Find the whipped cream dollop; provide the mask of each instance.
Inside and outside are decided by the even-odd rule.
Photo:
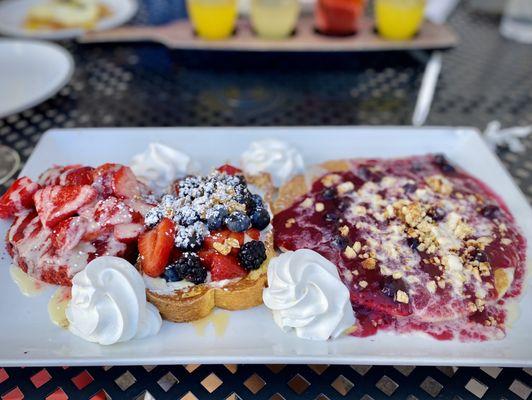
[[[150,143],[145,151],[133,157],[131,164],[131,168],[138,179],[147,185],[158,194],[165,192],[169,185],[177,179],[189,174],[193,168],[191,159],[187,154],[160,143]]]
[[[350,301],[349,292],[347,288],[341,281],[335,265],[315,251],[304,249],[290,251],[272,259],[268,266],[268,286],[263,293],[264,304],[273,311],[274,322],[284,331],[295,330],[296,335],[301,338],[316,340],[325,340],[338,337],[347,329],[355,324],[355,317]]]
[[[139,272],[127,261],[117,257],[103,256],[95,259],[88,264],[84,270],[77,273],[72,280],[72,298],[66,310],[66,315],[69,322],[69,330],[74,334],[88,341],[108,345],[133,339],[139,339],[156,334],[160,330],[162,319],[156,307],[146,301],[145,284]]]
[[[258,141],[252,142],[249,147],[242,155],[242,165],[245,172],[251,175],[255,175],[264,172],[269,173],[275,186],[279,187],[295,175],[303,171],[304,163],[301,154],[293,147],[282,141],[274,139],[267,139]]]

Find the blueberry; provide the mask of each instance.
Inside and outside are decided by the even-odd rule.
[[[434,157],[434,162],[435,162],[437,166],[439,166],[443,173],[451,173],[455,171],[455,169],[449,162],[446,157],[442,154],[436,154]]]
[[[207,225],[209,230],[218,230],[222,228],[224,221],[228,214],[227,210],[224,206],[220,205],[216,205],[211,209],[207,213]]]
[[[386,276],[382,282],[382,286],[381,290],[383,294],[389,297],[394,298],[397,292],[400,290],[404,292],[408,292],[407,291],[406,287],[402,279],[394,279],[390,276]]]
[[[257,207],[259,207],[263,206],[263,200],[261,196],[257,194],[252,194],[251,197],[252,200],[254,205]]]
[[[444,219],[446,215],[445,211],[442,208],[438,207],[432,207],[432,208],[428,210],[427,214],[435,221],[440,221]]]
[[[410,237],[409,236],[406,240],[408,245],[411,249],[416,250],[420,243],[418,239]]]
[[[268,211],[264,208],[260,207],[255,209],[255,210],[251,216],[251,222],[253,227],[259,230],[263,230],[264,229],[269,225],[270,221],[270,215]]]
[[[338,221],[339,217],[335,212],[329,212],[324,215],[324,220],[327,222],[334,222]]]
[[[172,265],[166,267],[164,272],[163,274],[163,278],[168,282],[174,282],[179,281],[182,279]]]
[[[327,188],[322,191],[321,195],[322,199],[327,200],[331,200],[337,197],[337,192],[335,188],[331,187],[332,188]]]
[[[473,254],[473,259],[480,262],[484,262],[488,261],[488,259],[487,255],[484,251],[478,250],[474,253]]]
[[[403,187],[404,192],[407,194],[413,193],[418,189],[417,184],[413,183],[406,183]]]
[[[348,242],[347,238],[338,235],[338,236],[335,237],[332,242],[333,246],[341,250],[344,250],[346,247],[348,243]]]
[[[481,215],[489,219],[493,219],[499,217],[500,215],[500,209],[496,205],[492,205],[491,204],[484,206],[480,211]]]
[[[250,228],[251,224],[251,220],[247,215],[239,211],[235,211],[227,217],[225,219],[225,223],[228,229],[234,232],[243,232]]]

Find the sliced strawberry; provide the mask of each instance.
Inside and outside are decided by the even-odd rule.
[[[242,174],[242,170],[229,164],[225,164],[217,168],[218,171],[230,175]]]
[[[61,221],[76,214],[80,208],[92,202],[96,199],[97,191],[90,186],[85,185],[81,186],[49,186],[39,190],[34,195],[35,207],[43,224],[51,228]]]
[[[119,170],[115,172],[113,179],[113,191],[116,196],[120,198],[130,199],[140,195],[140,190],[137,179],[132,171],[129,167],[122,166]]]
[[[89,222],[83,217],[77,216],[68,218],[58,223],[53,229],[51,235],[52,244],[59,254],[64,253],[72,249],[79,244],[87,229]]]
[[[231,238],[236,239],[241,247],[244,243],[245,236],[243,232],[233,232],[226,229],[224,230],[210,232],[212,233],[209,236],[205,237],[204,242],[206,248],[213,248],[213,242],[224,243],[226,239]]]
[[[34,204],[33,200],[33,196],[40,188],[40,186],[27,177],[23,177],[16,180],[11,186],[0,198],[0,219],[8,218],[20,215],[23,212],[33,208]]]
[[[67,171],[73,170],[83,167],[77,163],[76,165],[60,166],[56,165],[50,168],[45,171],[39,176],[38,183],[44,186],[57,185],[61,185],[61,177],[64,176]]]
[[[142,200],[132,199],[126,199],[122,201],[131,208],[130,209],[137,213],[143,218],[151,208],[152,208],[157,204],[151,204]]]
[[[93,182],[93,174],[94,168],[85,166],[87,167],[83,167],[70,169],[61,175],[59,184],[64,186],[75,185],[91,185]]]
[[[174,241],[175,227],[173,222],[168,218],[164,218],[154,229],[145,233],[140,236],[138,244],[142,270],[148,275],[152,277],[158,277],[163,273],[164,269],[168,263],[171,251],[174,246]]]
[[[136,241],[141,233],[144,231],[144,225],[135,223],[128,223],[126,224],[120,224],[115,226],[113,233],[115,238],[119,241],[124,243],[128,243]]]
[[[211,267],[210,271],[212,280],[217,281],[227,279],[232,279],[242,277],[246,275],[247,273],[239,264],[235,256],[226,256],[216,253],[211,256]]]
[[[259,240],[260,238],[260,232],[258,229],[252,228],[250,229],[249,229],[245,232],[251,239],[255,240]]]
[[[9,229],[7,239],[6,241],[12,244],[14,244],[24,238],[24,233],[28,225],[36,218],[38,218],[36,211],[29,211],[18,216],[17,216],[13,223]]]
[[[108,163],[98,167],[93,171],[94,181],[94,185],[100,193],[102,193],[104,196],[113,195],[120,198],[134,198],[140,194],[140,189],[139,184],[132,170],[128,167],[117,164]]]
[[[213,255],[218,253],[214,250],[212,249],[203,249],[198,252],[198,255],[203,264],[207,267],[206,268],[210,270],[212,266],[213,259]]]

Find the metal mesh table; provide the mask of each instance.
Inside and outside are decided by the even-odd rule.
[[[305,125],[409,124],[427,57],[426,53],[342,54],[315,55],[211,53],[198,51],[169,51],[160,46],[145,43],[126,45],[82,45],[66,42],[76,61],[76,71],[72,80],[57,96],[30,110],[0,120],[0,143],[14,147],[25,161],[43,132],[52,127],[135,126]],[[235,399],[255,397],[261,399],[287,399],[297,396],[310,399],[354,398],[367,400],[394,397],[411,400],[426,398],[451,399],[528,399],[531,393],[532,373],[531,369],[284,365],[189,365],[185,366],[155,366],[64,368],[0,368],[0,398],[78,398]],[[428,123],[443,125],[472,125],[483,129],[490,120],[497,119],[507,126],[532,124],[532,47],[506,41],[498,36],[496,17],[477,14],[466,0],[450,20],[461,37],[461,45],[445,54],[442,75]],[[525,141],[529,151],[519,155],[502,150],[499,154],[524,193],[532,200],[532,137]],[[162,23],[184,15],[184,6],[179,0],[145,0],[134,23]]]

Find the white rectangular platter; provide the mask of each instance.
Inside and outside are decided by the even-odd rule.
[[[429,337],[383,333],[367,338],[344,337],[334,341],[316,342],[299,339],[278,329],[265,306],[244,311],[228,312],[228,324],[223,334],[217,333],[213,323],[202,329],[197,325],[164,322],[160,334],[150,338],[106,347],[86,342],[52,324],[48,317],[47,306],[53,288],[37,297],[27,298],[21,294],[9,274],[10,258],[5,251],[4,237],[9,223],[0,221],[0,366],[56,365],[108,365],[214,363],[290,363],[488,366],[532,366],[532,348],[530,342],[532,327],[532,295],[529,289],[521,298],[519,315],[503,340],[477,343],[462,343],[455,341],[438,341]],[[44,170],[54,164],[78,163],[96,165],[109,161],[128,164],[132,156],[144,150],[151,141],[159,141],[187,152],[207,170],[226,161],[237,163],[242,152],[254,140],[273,137],[284,140],[299,148],[307,164],[336,158],[357,157],[383,157],[406,156],[431,152],[443,152],[454,162],[486,182],[503,197],[524,231],[529,243],[528,256],[530,261],[532,237],[532,212],[529,204],[498,160],[489,150],[475,130],[462,128],[341,127],[313,128],[124,128],[52,130],[44,134],[21,174],[35,178]]]

